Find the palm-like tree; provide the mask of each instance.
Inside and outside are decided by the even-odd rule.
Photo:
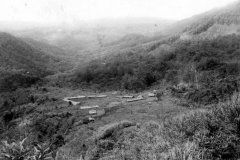
[[[31,157],[35,160],[50,160],[54,159],[52,157],[52,153],[50,149],[50,146],[48,145],[42,145],[42,146],[38,144],[34,146],[34,156]]]
[[[26,138],[22,140],[23,141],[8,143],[7,141],[3,141],[1,146],[0,153],[0,160],[26,160],[30,159],[30,152],[31,150],[27,147],[26,147],[23,145],[26,139]]]

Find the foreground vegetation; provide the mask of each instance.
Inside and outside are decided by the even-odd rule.
[[[135,160],[148,159],[192,160],[193,159],[199,160],[212,159],[238,159],[240,154],[239,147],[239,143],[240,136],[239,129],[240,105],[239,94],[235,93],[231,100],[224,103],[212,105],[207,108],[192,110],[187,113],[165,119],[164,121],[151,121],[140,124],[134,121],[123,121],[103,126],[90,134],[88,130],[88,136],[84,134],[84,127],[80,131],[78,136],[85,136],[84,140],[80,137],[74,136],[74,140],[69,142],[67,136],[70,132],[72,127],[74,127],[77,117],[74,117],[70,114],[42,114],[34,109],[34,105],[22,107],[21,110],[12,110],[12,113],[7,113],[3,118],[4,126],[9,128],[5,131],[1,130],[1,139],[6,140],[1,143],[1,157],[5,157],[5,159],[42,159],[42,160],[55,158],[59,160],[70,159],[72,155],[70,156],[65,146],[70,146],[66,143],[74,143],[74,148],[79,147],[76,154],[81,155],[86,160],[102,159],[107,160],[113,159],[114,160],[131,159]],[[17,116],[24,110],[25,119],[30,115],[35,118],[30,121],[23,120],[19,125]],[[9,119],[13,113],[15,114],[13,120]],[[86,124],[85,129],[92,128]],[[34,110],[27,110],[30,108]]]
[[[238,159],[240,156],[239,144],[240,144],[239,130],[240,104],[238,98],[230,102],[216,105],[208,110],[196,111],[177,117],[172,118],[167,120],[162,123],[153,122],[148,122],[142,125],[124,121],[117,124],[111,124],[103,127],[88,141],[94,141],[89,147],[87,153],[86,151],[85,159],[90,160],[96,159],[107,160],[118,160],[127,159],[136,160],[147,159],[156,160],[160,159],[181,160],[186,160],[225,159]]]
[[[36,90],[32,90],[30,89],[26,90],[20,89],[12,93],[6,93],[5,91],[6,100],[1,108],[1,112],[0,117],[1,117],[0,126],[0,136],[1,142],[0,159],[3,160],[11,159],[12,160],[27,160],[31,159],[36,160],[40,160],[51,159],[56,157],[56,152],[58,148],[65,144],[65,138],[73,124],[74,120],[71,114],[67,113],[57,114],[53,114],[57,111],[56,109],[50,114],[44,113],[37,108],[41,106],[45,106],[51,107],[48,103],[56,103],[56,99],[43,95],[47,92],[47,88],[39,88],[41,94],[36,94]]]

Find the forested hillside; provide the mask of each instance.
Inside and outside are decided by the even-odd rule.
[[[62,66],[63,62],[59,57],[53,56],[39,49],[34,47],[19,39],[6,33],[0,33],[0,71],[1,75],[0,82],[0,91],[11,90],[23,86],[28,86],[34,83],[38,80],[48,75],[56,73],[62,69],[64,70],[64,66]]]
[[[239,78],[240,68],[239,62],[240,58],[240,36],[234,35],[230,35],[228,36],[220,37],[210,40],[196,40],[192,41],[184,40],[186,41],[178,40],[172,44],[164,43],[169,45],[174,49],[171,51],[167,51],[157,54],[158,55],[146,54],[149,52],[156,52],[159,48],[155,46],[149,50],[144,50],[140,53],[133,50],[112,57],[94,61],[85,68],[77,73],[76,82],[81,83],[86,83],[89,85],[94,84],[98,84],[99,87],[115,88],[139,91],[160,83],[163,81],[176,85],[183,82],[194,88],[201,87],[194,91],[194,94],[204,94],[201,96],[205,97],[207,93],[198,93],[201,91],[216,90],[215,96],[221,96],[221,93],[230,92],[231,95],[237,88],[237,79]],[[164,44],[158,44],[158,46],[162,46]]]
[[[227,92],[231,95],[238,88],[239,78],[240,39],[239,35],[240,27],[240,2],[236,2],[223,8],[216,9],[176,23],[159,33],[158,38],[147,41],[147,38],[136,36],[132,39],[138,39],[138,45],[130,46],[124,49],[119,48],[117,55],[114,50],[112,55],[92,62],[84,68],[79,69],[76,74],[75,82],[85,85],[89,85],[93,84],[99,88],[117,88],[138,91],[143,90],[157,84],[165,82],[169,84],[185,84],[192,88],[187,97],[195,101],[202,101],[203,98],[210,97],[208,101],[215,102],[219,99],[224,99],[223,95]],[[132,38],[125,37],[122,41],[131,42]],[[203,97],[198,100],[196,97]]]

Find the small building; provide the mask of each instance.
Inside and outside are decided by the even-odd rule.
[[[90,115],[97,114],[97,111],[95,110],[89,110],[89,113]]]

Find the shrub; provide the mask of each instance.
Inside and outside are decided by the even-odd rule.
[[[170,138],[172,144],[178,143],[182,143],[187,140],[192,141],[198,145],[198,150],[203,153],[204,153],[204,157],[201,159],[235,159],[239,158],[239,152],[240,154],[239,145],[239,126],[240,106],[239,102],[233,103],[228,104],[227,103],[218,105],[210,111],[206,112],[201,112],[193,114],[194,115],[185,116],[180,121],[179,119],[172,121],[169,123],[165,124],[165,132],[166,138]]]
[[[37,144],[35,145],[34,146],[34,150],[32,158],[35,160],[51,160],[53,159],[52,154],[52,152],[49,145],[47,144],[45,144],[41,145]]]
[[[122,88],[125,89],[129,90],[138,91],[142,90],[146,88],[146,86],[144,82],[144,80],[137,78],[139,77],[129,75],[125,75],[122,80]]]
[[[160,101],[161,100],[163,95],[164,95],[163,91],[157,91],[156,96],[158,101]]]
[[[35,136],[36,142],[47,142],[54,143],[54,145],[59,147],[60,146],[63,144],[64,144],[64,136],[67,132],[72,126],[74,121],[75,120],[67,114],[63,114],[59,115],[55,114],[56,115],[48,116],[44,115],[39,117],[35,119],[31,125],[33,135]]]
[[[198,145],[196,143],[192,142],[188,142],[190,141],[186,142],[186,143],[174,146],[168,153],[168,158],[171,160],[199,160],[203,159],[203,155],[204,153],[203,151],[199,151]]]
[[[53,158],[52,154],[53,150],[51,150],[51,145],[49,144],[41,144],[28,145],[24,144],[26,140],[26,138],[21,141],[20,141],[9,143],[7,141],[3,141],[1,146],[0,155],[0,159],[7,160],[52,160]]]
[[[224,64],[220,62],[219,59],[213,58],[206,58],[202,60],[197,64],[197,67],[196,67],[198,71],[204,71],[213,70],[220,67],[220,66]]]
[[[190,91],[188,91],[186,98],[192,102],[195,102],[203,104],[207,104],[216,103],[230,99],[234,92],[238,92],[239,90],[239,77],[240,69],[239,64],[235,63],[220,63],[222,64],[217,66],[215,62],[214,66],[212,60],[210,60],[211,64],[210,66],[206,65],[201,66],[200,68],[205,71],[203,71],[199,74],[198,78],[199,82],[199,86],[198,88],[194,88]]]
[[[15,115],[14,112],[8,111],[7,113],[6,111],[2,118],[4,124],[6,125],[13,120]]]
[[[9,91],[13,91],[19,88],[24,88],[29,87],[39,81],[41,79],[38,77],[32,76],[20,74],[9,74],[8,76],[4,76],[6,77],[0,79],[0,90],[1,92],[5,91],[3,92]]]

